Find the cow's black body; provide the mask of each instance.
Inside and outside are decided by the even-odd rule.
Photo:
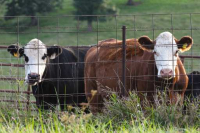
[[[199,96],[200,96],[200,72],[196,71],[191,72],[193,73],[188,74],[189,81],[188,86],[186,90],[185,95],[186,97],[195,98]]]
[[[42,81],[36,85],[32,87],[32,90],[34,95],[36,99],[36,103],[39,108],[47,109],[54,108],[56,104],[60,104],[61,110],[65,109],[66,105],[75,105],[79,106],[80,103],[88,102],[86,100],[84,88],[84,79],[83,81],[84,73],[84,58],[88,48],[76,49],[78,48],[66,49],[62,48],[62,53],[54,59],[48,59],[44,74],[43,73]]]

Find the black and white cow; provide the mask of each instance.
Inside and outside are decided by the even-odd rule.
[[[43,42],[38,39],[33,39],[23,47],[21,48],[16,45],[10,45],[7,50],[15,57],[24,57],[25,61],[25,82],[30,85],[32,85],[32,90],[34,95],[36,99],[36,103],[38,107],[46,110],[51,108],[56,106],[54,105],[60,104],[61,109],[65,109],[65,105],[78,105],[81,103],[87,102],[84,91],[84,79],[83,81],[84,73],[84,58],[88,48],[84,48],[80,49],[76,48],[63,48],[56,46],[47,47]]]
[[[191,73],[187,75],[189,79],[188,86],[186,90],[185,95],[186,97],[190,97],[190,99],[194,98],[198,98],[196,97],[200,96],[200,72],[198,71],[195,71],[191,72]]]

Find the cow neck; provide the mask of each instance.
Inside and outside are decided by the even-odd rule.
[[[77,54],[76,49],[74,53],[73,51],[75,50],[71,49],[63,49],[62,53],[54,59],[50,59],[48,58],[47,57],[46,66],[44,73],[42,77],[42,79],[47,78],[60,78],[61,74],[61,69],[66,65],[61,64],[64,63],[69,63],[71,62],[73,64],[72,62],[77,62],[77,61],[76,52]],[[64,70],[63,72],[65,73]],[[67,76],[66,74],[65,77]],[[71,75],[70,73],[69,75]]]
[[[57,62],[57,56],[56,58],[52,60],[48,58],[47,57],[46,65],[42,78],[43,79],[55,77],[57,77],[57,71],[54,70],[57,70],[57,65],[55,65],[56,60]]]
[[[156,77],[155,80],[156,80],[154,84],[155,89],[162,90],[162,91],[168,89],[172,87],[174,82],[174,78],[167,80]]]

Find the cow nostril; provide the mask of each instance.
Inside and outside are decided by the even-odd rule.
[[[34,74],[28,74],[28,79],[31,80],[38,80],[40,76],[41,75],[37,74],[33,73]]]
[[[164,74],[164,71],[162,69],[160,73],[163,74]]]
[[[165,77],[166,76],[172,76],[173,72],[171,69],[164,69],[160,71],[160,75]]]

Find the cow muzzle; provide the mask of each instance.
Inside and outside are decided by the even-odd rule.
[[[33,85],[40,80],[40,75],[36,73],[31,73],[29,74],[28,75],[28,82],[26,82],[30,85]]]
[[[162,69],[160,72],[160,74],[161,78],[165,79],[169,79],[173,78],[173,71],[170,69]]]

